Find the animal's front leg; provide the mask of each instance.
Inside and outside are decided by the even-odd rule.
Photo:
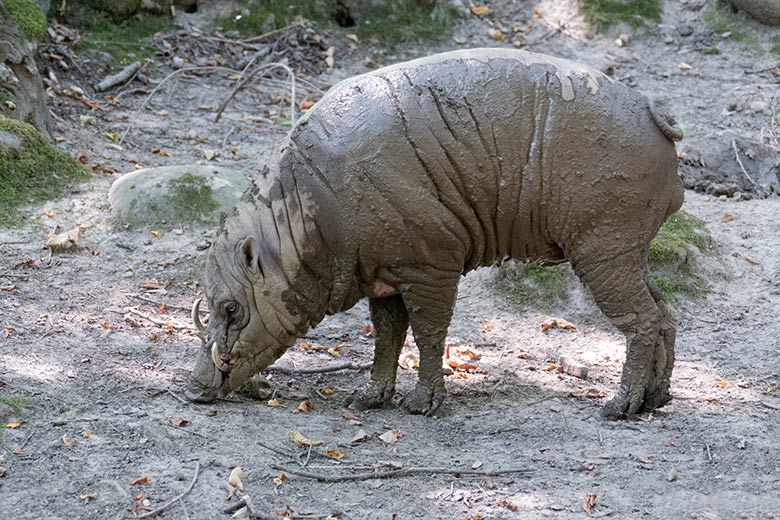
[[[442,404],[446,396],[442,365],[446,336],[455,303],[459,273],[433,273],[434,278],[422,283],[413,284],[402,294],[408,311],[413,334],[420,353],[420,365],[417,384],[413,390],[404,396],[400,405],[410,413],[432,415]]]
[[[384,298],[373,298],[369,300],[370,311],[376,334],[374,360],[370,380],[367,385],[350,398],[349,407],[358,410],[383,407],[391,402],[395,392],[395,388],[398,358],[402,349],[409,323],[407,312],[402,298],[399,294]]]

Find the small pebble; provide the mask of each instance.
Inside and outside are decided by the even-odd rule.
[[[676,481],[678,477],[678,473],[677,473],[676,469],[672,468],[673,469],[670,469],[667,475],[667,481],[672,482]]]

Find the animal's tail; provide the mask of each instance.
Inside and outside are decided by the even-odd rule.
[[[676,121],[667,111],[660,107],[659,107],[651,100],[648,107],[652,118],[657,127],[659,128],[668,139],[675,142],[683,140],[683,132],[682,130]]]

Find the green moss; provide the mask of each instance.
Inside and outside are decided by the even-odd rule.
[[[46,17],[38,5],[34,0],[3,0],[3,3],[8,10],[11,17],[16,24],[25,34],[31,41],[39,41],[46,35]]]
[[[436,39],[456,24],[461,15],[459,10],[449,2],[439,2],[432,8],[416,0],[401,0],[393,2],[366,3],[365,11],[359,20],[355,32],[360,40],[390,47],[406,42],[413,41]]]
[[[689,263],[690,259],[697,253],[707,251],[711,246],[711,239],[703,221],[684,211],[680,211],[674,214],[663,224],[657,236],[651,244],[649,251],[648,258],[651,265],[673,264],[677,265]],[[692,245],[697,250],[692,250]]]
[[[219,208],[219,204],[214,200],[211,188],[206,179],[188,173],[183,175],[179,178],[168,181],[168,185],[170,198],[170,203],[176,215],[180,218],[186,220],[196,219],[201,220],[208,218],[211,213]]]
[[[150,57],[154,54],[154,48],[149,39],[154,34],[168,29],[170,25],[170,18],[162,15],[138,14],[124,18],[116,15],[114,11],[105,11],[79,3],[74,5],[70,4],[62,20],[83,30],[83,36],[75,45],[75,50],[96,49],[109,53],[118,63],[129,62]]]
[[[434,6],[415,0],[405,0],[374,2],[369,1],[359,2],[353,15],[357,24],[353,27],[338,29],[332,14],[332,2],[321,0],[301,1],[291,2],[287,0],[255,0],[243,2],[242,7],[226,18],[217,19],[216,23],[226,30],[235,30],[245,36],[257,35],[272,29],[284,27],[292,23],[299,16],[316,22],[330,29],[337,29],[356,34],[361,41],[368,41],[374,44],[391,47],[403,42],[435,38],[441,35],[455,24],[460,16],[460,10],[448,2],[439,2]]]
[[[522,306],[530,306],[546,310],[550,310],[555,306],[568,301],[568,287],[576,282],[576,277],[568,265],[563,265],[544,267],[534,264],[507,262],[499,267],[496,278],[496,289],[514,304]]]
[[[598,30],[608,27],[617,23],[626,23],[637,27],[647,25],[647,21],[657,23],[661,21],[662,8],[660,0],[578,0],[586,21],[591,28]]]
[[[757,37],[733,11],[730,6],[718,0],[711,8],[704,13],[704,21],[706,26],[714,32],[719,34],[730,33],[729,39],[740,43],[746,48],[750,50],[760,49],[761,45]]]
[[[0,226],[17,225],[21,220],[16,208],[27,203],[41,201],[60,195],[64,189],[75,181],[88,179],[89,175],[82,165],[73,160],[66,154],[53,146],[33,127],[26,123],[0,116],[0,131],[12,134],[21,139],[22,145],[18,150],[0,144]]]
[[[16,414],[21,414],[23,408],[33,407],[36,403],[34,399],[28,396],[0,396],[0,403],[4,404],[12,408]]]
[[[675,305],[684,297],[690,298],[700,296],[707,291],[708,285],[706,280],[697,272],[696,257],[703,253],[711,252],[712,248],[711,238],[703,221],[684,211],[680,211],[671,216],[662,226],[657,236],[651,244],[648,257],[653,280],[666,299]]]
[[[780,54],[780,36],[776,36],[770,39],[770,52],[774,54]]]

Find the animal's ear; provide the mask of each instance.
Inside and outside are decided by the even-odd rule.
[[[244,267],[250,273],[255,275],[264,276],[260,264],[260,251],[259,246],[254,236],[249,235],[239,243],[237,252],[238,258],[237,257],[238,264]]]

